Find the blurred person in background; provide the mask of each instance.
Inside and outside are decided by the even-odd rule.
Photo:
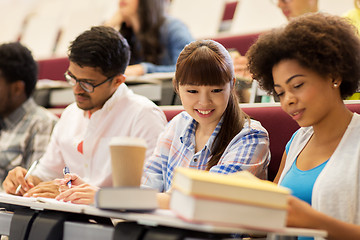
[[[272,0],[272,2],[278,6],[282,11],[286,18],[289,20],[295,17],[297,17],[306,13],[314,12],[318,12],[318,1],[316,0]]]
[[[36,104],[32,97],[37,81],[37,64],[33,58],[31,52],[24,46],[17,42],[0,45],[0,183],[4,180],[9,170],[17,166],[28,168],[32,162],[39,159],[44,153],[47,147],[53,128],[57,121],[57,117],[42,107]]]
[[[345,13],[344,16],[345,17],[349,19],[353,25],[355,25],[358,30],[358,35],[360,31],[360,0],[354,0],[354,8]]]
[[[354,0],[354,8],[345,13],[343,16],[344,17],[350,20],[351,23],[355,26],[357,30],[357,33],[360,37],[360,0]],[[360,96],[359,89],[358,91],[348,98],[346,99],[351,100],[360,100]]]
[[[128,42],[130,46],[131,57],[129,66],[124,73],[129,76],[139,76],[147,73],[162,72],[174,72],[177,59],[182,49],[194,39],[185,24],[178,20],[166,14],[166,10],[169,3],[167,0],[120,0],[118,10],[113,17],[103,24],[113,27],[119,30]]]
[[[247,58],[237,53],[232,53],[231,55],[233,59],[235,70],[234,68],[237,79],[238,89],[238,94],[240,102],[249,102],[250,96],[249,87],[251,87],[252,79],[251,81],[251,76],[247,70]],[[288,20],[306,13],[313,12],[318,12],[318,0],[271,0],[274,4],[280,8],[285,16]]]

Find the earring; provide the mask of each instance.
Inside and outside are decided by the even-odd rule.
[[[338,84],[336,83],[333,84],[334,87],[338,87]]]

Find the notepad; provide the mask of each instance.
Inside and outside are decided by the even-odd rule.
[[[70,212],[77,213],[83,213],[85,212],[87,208],[91,207],[92,206],[81,204],[75,204],[68,202],[59,201],[54,199],[49,198],[37,197],[25,197],[14,195],[9,194],[2,192],[0,192],[0,202],[8,204],[28,207],[35,210],[43,210],[45,209],[50,210]]]

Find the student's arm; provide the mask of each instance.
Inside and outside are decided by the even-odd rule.
[[[287,156],[286,151],[284,151],[280,164],[278,171],[275,177],[273,182],[276,183],[278,183],[282,172],[285,166],[286,158]]]
[[[146,73],[146,69],[145,69],[144,65],[140,64],[134,64],[136,65],[131,65],[126,68],[125,73],[126,76],[140,76],[145,74]]]
[[[165,132],[160,135],[155,148],[154,152],[150,158],[146,160],[144,164],[144,168],[141,182],[141,186],[145,188],[149,188],[156,189],[160,192],[164,192],[164,183],[165,179],[163,177],[163,163],[168,161],[169,152],[170,148],[166,146],[168,141],[167,137]]]
[[[58,120],[54,117],[53,119],[43,120],[45,119],[37,119],[37,120],[31,131],[29,138],[29,140],[26,147],[26,153],[24,157],[26,158],[25,162],[27,168],[30,167],[31,163],[35,161],[40,159],[44,154],[50,141],[51,135],[53,131],[54,127]]]
[[[333,218],[315,210],[307,203],[295,197],[291,196],[288,201],[287,227],[293,227],[308,228],[326,230],[328,233],[328,240],[341,240],[345,239],[350,240],[355,240],[360,239],[360,226],[343,222],[337,219]]]
[[[155,189],[161,192],[165,191],[165,181],[164,177],[166,169],[167,169],[170,150],[172,144],[175,127],[172,121],[163,128],[161,133],[157,134],[159,135],[150,139],[149,140],[153,147],[152,153],[146,159],[144,163],[144,168],[141,182],[141,186],[145,188],[150,188]],[[153,124],[153,121],[147,121],[143,124]]]
[[[123,19],[120,9],[118,9],[111,18],[104,22],[103,25],[106,26],[112,27],[117,30],[121,29],[120,28],[120,26],[123,21]]]
[[[239,171],[246,170],[258,177],[264,179],[266,178],[266,167],[269,162],[270,153],[269,146],[269,140],[268,135],[262,127],[258,126],[259,127],[254,126],[255,128],[251,128],[246,127],[237,135],[233,139],[225,150],[217,165],[214,166],[209,170],[213,172],[226,173],[231,173]]]
[[[165,47],[169,55],[171,61],[166,65],[160,65],[162,64],[157,65],[147,62],[141,63],[145,73],[164,72],[174,72],[178,56],[185,46],[194,40],[189,30],[186,25],[177,19],[171,18],[166,20],[166,26],[162,26],[161,34],[166,35],[161,37],[161,39],[165,39]]]
[[[32,196],[36,194],[41,197],[55,197],[58,193],[58,184],[52,180],[63,177],[62,170],[65,165],[62,154],[63,149],[60,146],[58,142],[59,136],[64,133],[64,123],[60,120],[55,126],[45,153],[39,161],[39,162],[32,174],[33,177],[36,177],[37,181],[31,189],[29,188],[27,192],[26,191],[26,196]]]

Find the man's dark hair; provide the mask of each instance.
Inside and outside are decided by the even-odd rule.
[[[77,64],[82,67],[87,66],[87,67],[100,68],[103,74],[108,77],[111,77],[118,74],[123,74],[129,62],[130,56],[130,50],[127,42],[119,32],[110,27],[98,26],[84,32],[80,35],[70,44],[69,51],[69,60]]]
[[[4,78],[8,83],[12,83],[20,80],[25,83],[25,92],[27,97],[30,97],[34,90],[36,85],[37,79],[37,64],[32,55],[30,50],[25,47],[18,42],[11,43],[7,43],[0,45],[0,69]]]

